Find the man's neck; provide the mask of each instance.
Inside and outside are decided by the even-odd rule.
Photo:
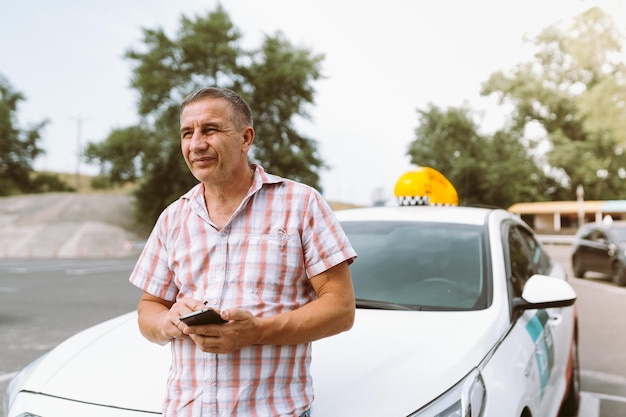
[[[211,220],[221,229],[227,222],[234,213],[246,196],[254,180],[254,168],[248,167],[246,173],[240,176],[240,180],[233,183],[232,182],[225,186],[210,184],[204,184],[204,189],[205,203]]]

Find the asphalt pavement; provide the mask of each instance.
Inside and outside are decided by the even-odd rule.
[[[567,244],[545,244],[546,248],[553,258],[565,268],[570,278],[570,282],[578,294],[576,304],[579,320],[579,349],[582,374],[582,407],[579,417],[626,417],[626,353],[623,348],[626,344],[626,325],[622,319],[626,296],[626,287],[617,287],[609,277],[598,274],[588,273],[584,279],[574,277],[571,268],[571,246]]]

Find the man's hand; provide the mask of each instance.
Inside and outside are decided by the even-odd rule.
[[[204,305],[201,301],[189,298],[181,298],[175,303],[164,300],[144,292],[139,302],[138,309],[138,320],[141,333],[150,341],[163,345],[176,338],[182,338],[189,337],[182,332],[187,326],[180,322],[180,316],[202,308]]]
[[[311,342],[349,329],[353,323],[355,310],[354,292],[347,261],[336,266],[310,279],[311,284],[317,293],[317,299],[294,310],[268,317],[255,317],[249,311],[241,309],[226,309],[220,316],[229,322],[224,324],[186,327],[183,331],[205,352],[220,353],[229,353],[247,346],[258,344],[271,345],[290,345]]]
[[[223,312],[220,316],[228,322],[221,324],[214,324],[191,326],[187,326],[183,328],[183,333],[191,338],[202,351],[212,353],[230,353],[255,343],[259,331],[258,320],[249,311],[242,309],[230,309]]]
[[[201,301],[190,298],[180,298],[173,304],[144,292],[138,308],[140,329],[143,335],[149,340],[163,345],[176,338],[190,337],[202,351],[214,353],[229,353],[247,346],[258,344],[269,345],[290,345],[310,342],[348,330],[353,324],[355,312],[354,296],[348,263],[343,262],[311,278],[310,282],[317,295],[316,299],[294,310],[267,317],[255,317],[248,310],[234,308],[222,312],[221,315],[228,323],[192,326],[188,326],[179,320],[182,315],[202,309],[204,305]]]
[[[168,337],[171,339],[188,337],[184,333],[184,329],[189,326],[180,321],[180,317],[184,315],[201,309],[205,307],[201,301],[186,297],[178,299],[176,303],[173,304],[163,318],[161,325],[161,331],[164,337]]]

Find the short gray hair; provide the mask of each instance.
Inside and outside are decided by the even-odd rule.
[[[180,108],[181,113],[188,104],[206,99],[223,99],[229,102],[232,112],[232,121],[239,129],[248,126],[253,127],[253,121],[252,112],[247,102],[239,95],[235,92],[226,88],[212,87],[199,89],[188,95],[182,102]]]

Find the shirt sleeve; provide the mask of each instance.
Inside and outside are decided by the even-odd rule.
[[[303,232],[302,238],[305,257],[305,265],[307,274],[309,278],[319,274],[345,261],[353,262],[357,255],[337,218],[327,202],[316,190],[312,189],[304,215]]]
[[[150,235],[134,269],[129,279],[130,282],[145,292],[164,300],[174,302],[178,293],[178,289],[175,284],[173,271],[169,266],[166,243],[167,239],[166,228],[165,226],[168,222],[168,218],[167,211],[162,213]]]

